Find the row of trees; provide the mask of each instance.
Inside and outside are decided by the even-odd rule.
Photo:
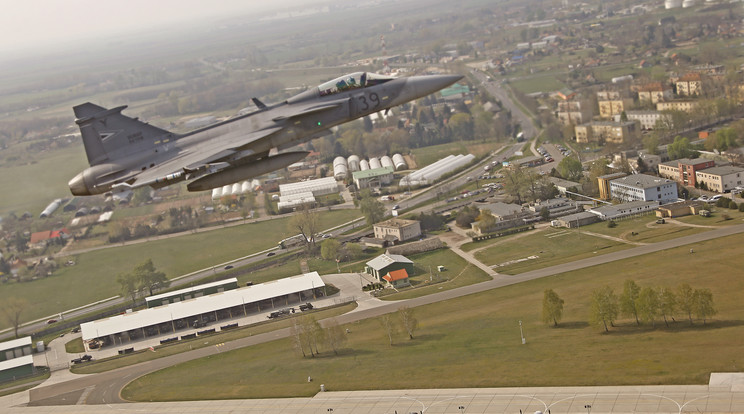
[[[609,327],[615,327],[614,323],[621,316],[633,318],[639,327],[642,322],[649,323],[654,327],[658,319],[662,318],[668,328],[670,318],[674,322],[674,315],[681,311],[688,319],[691,326],[693,322],[693,314],[705,324],[706,320],[717,313],[713,301],[713,296],[709,288],[694,289],[687,283],[681,284],[676,290],[666,287],[640,287],[632,280],[625,280],[622,294],[616,295],[613,289],[607,286],[594,290],[591,295],[590,314],[590,319],[593,324],[604,328],[605,332],[609,332]],[[544,290],[542,317],[543,322],[557,326],[562,318],[564,301],[551,289]]]
[[[347,337],[335,318],[328,320],[323,328],[315,317],[310,315],[304,315],[292,319],[292,324],[290,327],[290,333],[293,343],[293,347],[304,357],[310,356],[314,357],[320,353],[320,347],[324,346],[332,351],[337,355],[340,348],[346,343]]]

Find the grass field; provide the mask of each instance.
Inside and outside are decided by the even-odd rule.
[[[602,234],[633,242],[651,243],[708,231],[708,228],[693,227],[677,225],[672,223],[662,224],[657,224],[655,215],[650,214],[639,217],[625,220],[615,221],[616,227],[608,227],[608,222],[601,222],[586,226],[581,227],[580,231]]]
[[[744,236],[738,235],[697,244],[695,255],[688,255],[683,247],[476,294],[414,309],[420,324],[413,341],[398,333],[391,348],[378,320],[369,320],[350,325],[347,346],[338,357],[326,350],[317,358],[302,358],[293,351],[289,340],[281,340],[189,362],[145,376],[129,385],[122,394],[125,398],[138,401],[308,396],[316,393],[320,383],[333,390],[583,385],[664,384],[706,384],[710,372],[738,371],[744,316],[739,294],[744,285],[731,258],[741,254]],[[677,286],[682,282],[712,290],[718,315],[704,327],[699,320],[691,327],[680,314],[669,329],[658,323],[655,329],[647,325],[636,327],[634,321],[622,319],[608,335],[588,323],[589,297],[592,290],[607,284],[620,294],[623,281],[631,277],[641,286]],[[543,290],[554,289],[565,302],[563,320],[557,329],[540,322]],[[526,345],[521,345],[518,321],[523,322]],[[313,383],[306,383],[308,374],[315,378]]]
[[[31,212],[33,216],[38,216],[44,208],[56,198],[70,197],[67,181],[80,171],[87,167],[85,156],[81,145],[72,145],[66,148],[38,155],[38,163],[16,166],[7,166],[0,168],[0,188],[5,196],[0,199],[0,217],[10,212],[14,212],[19,216],[26,211]]]
[[[455,142],[413,149],[412,154],[416,162],[418,168],[422,168],[450,155],[465,154],[471,153],[477,157],[495,150],[502,146],[498,143],[463,142]]]
[[[171,278],[197,270],[207,268],[259,251],[276,246],[276,242],[290,233],[287,227],[288,217],[271,220],[236,226],[177,237],[89,252],[72,257],[77,265],[70,267],[62,267],[50,277],[27,283],[4,284],[0,290],[0,301],[10,297],[23,297],[33,304],[23,315],[23,321],[33,320],[117,295],[121,292],[116,279],[119,274],[131,271],[135,265],[151,257],[157,269],[166,273],[167,277]],[[320,213],[320,227],[324,229],[344,223],[360,215],[357,210],[334,210]],[[6,321],[0,319],[0,328],[9,327]]]
[[[527,94],[538,92],[550,92],[559,90],[565,88],[566,86],[563,82],[559,81],[553,74],[547,74],[545,75],[533,75],[523,79],[515,80],[510,82],[511,87]]]

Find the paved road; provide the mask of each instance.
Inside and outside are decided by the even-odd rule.
[[[87,404],[106,404],[123,402],[119,397],[119,392],[127,383],[140,376],[178,363],[230,350],[287,337],[289,333],[288,328],[250,337],[224,344],[219,350],[215,347],[204,348],[104,373],[85,376],[57,384],[33,389],[29,392],[31,405],[46,405],[75,404],[79,402]],[[681,246],[688,245],[744,232],[744,224],[712,230],[706,232],[620,251],[536,270],[513,276],[499,275],[492,280],[485,282],[408,300],[388,303],[375,307],[363,309],[337,317],[338,322],[342,324],[350,323],[394,311],[404,302],[406,306],[415,307],[455,298],[517,283],[580,269]]]

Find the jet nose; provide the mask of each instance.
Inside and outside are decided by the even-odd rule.
[[[412,87],[413,90],[416,97],[422,97],[438,91],[462,79],[463,75],[430,75],[428,76],[415,76],[407,78],[406,87]]]
[[[68,182],[68,185],[72,194],[78,196],[84,196],[91,195],[85,183],[84,177],[84,173],[82,172],[78,174]]]

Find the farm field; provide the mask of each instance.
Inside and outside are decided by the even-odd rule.
[[[706,384],[710,373],[736,370],[744,324],[744,310],[740,305],[740,292],[744,285],[730,258],[741,255],[744,236],[738,235],[697,244],[695,255],[686,254],[686,248],[682,247],[415,308],[419,326],[412,341],[400,332],[394,335],[392,347],[378,320],[371,319],[349,325],[348,341],[337,357],[326,348],[316,358],[303,358],[294,351],[290,339],[285,339],[188,362],[146,376],[130,384],[123,392],[124,398],[138,401],[310,396],[317,392],[317,384],[322,383],[330,390],[536,386],[677,384]],[[669,328],[659,318],[654,328],[649,323],[637,327],[633,319],[620,319],[607,335],[589,323],[590,293],[606,284],[620,294],[625,279],[633,279],[640,286],[665,286],[675,288],[682,283],[711,290],[718,314],[705,325],[697,319],[692,326],[680,313]],[[544,289],[553,289],[565,302],[562,321],[556,329],[541,322],[541,303]],[[519,320],[523,325],[526,345],[520,343]],[[306,383],[307,375],[313,376],[314,383]]]

